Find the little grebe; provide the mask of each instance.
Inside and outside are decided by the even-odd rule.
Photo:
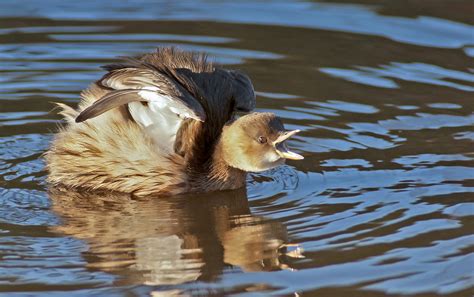
[[[273,168],[284,163],[285,159],[300,160],[304,157],[289,150],[284,141],[299,131],[286,131],[280,119],[272,113],[251,113],[236,119],[235,112],[251,112],[255,106],[255,94],[250,78],[241,72],[220,68],[207,61],[205,55],[181,51],[173,48],[159,48],[156,52],[136,58],[127,58],[123,63],[104,66],[108,73],[80,94],[82,98],[77,111],[63,104],[57,103],[67,123],[56,135],[49,150],[45,154],[50,185],[93,190],[98,189],[130,193],[139,196],[152,194],[171,195],[189,192],[203,192],[239,188],[245,185],[246,172],[256,172]]]

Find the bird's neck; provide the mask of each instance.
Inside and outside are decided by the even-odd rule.
[[[212,163],[209,174],[209,179],[213,184],[216,190],[233,189],[241,188],[245,186],[247,172],[233,167],[229,165],[225,160],[225,153],[222,139],[220,139],[217,144],[214,151],[212,158]]]

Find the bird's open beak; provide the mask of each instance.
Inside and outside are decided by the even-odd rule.
[[[299,130],[294,130],[292,131],[288,131],[281,134],[273,143],[274,146],[278,155],[283,158],[293,160],[301,160],[305,158],[301,155],[291,151],[289,149],[285,142],[287,139],[299,132],[301,131]]]

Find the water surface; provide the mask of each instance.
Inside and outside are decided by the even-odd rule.
[[[474,65],[473,6],[471,1],[384,1],[368,0],[308,1],[62,1],[7,0],[0,3],[0,293],[9,296],[168,296],[172,295],[315,296],[472,296],[474,284],[474,205],[473,132]],[[249,176],[246,190],[156,199],[132,199],[125,195],[71,193],[58,189],[47,193],[41,154],[46,150],[60,119],[52,110],[52,101],[75,105],[81,90],[104,73],[98,66],[114,61],[119,56],[140,54],[165,45],[176,45],[184,49],[208,52],[217,62],[249,73],[257,91],[257,110],[276,112],[289,128],[303,131],[290,142],[306,159],[273,170]]]

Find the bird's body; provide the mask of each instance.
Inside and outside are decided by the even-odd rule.
[[[61,185],[73,188],[108,190],[143,195],[155,194],[171,195],[189,192],[199,192],[241,188],[245,185],[246,171],[258,171],[274,167],[282,162],[276,153],[296,158],[300,155],[289,152],[285,147],[272,153],[271,157],[264,158],[268,164],[261,163],[257,158],[246,158],[247,153],[252,155],[252,146],[258,155],[260,149],[266,155],[271,143],[260,143],[254,138],[264,134],[271,134],[281,140],[272,144],[274,148],[290,136],[282,136],[283,126],[273,114],[256,113],[234,120],[235,111],[251,111],[255,106],[255,96],[251,82],[247,76],[237,71],[231,71],[216,67],[207,61],[204,55],[185,52],[170,48],[163,48],[136,59],[128,59],[125,63],[106,66],[107,74],[83,92],[78,111],[59,103],[67,123],[58,133],[45,157],[49,173],[48,182],[52,185]],[[237,135],[256,123],[262,125],[261,131],[251,137]]]

